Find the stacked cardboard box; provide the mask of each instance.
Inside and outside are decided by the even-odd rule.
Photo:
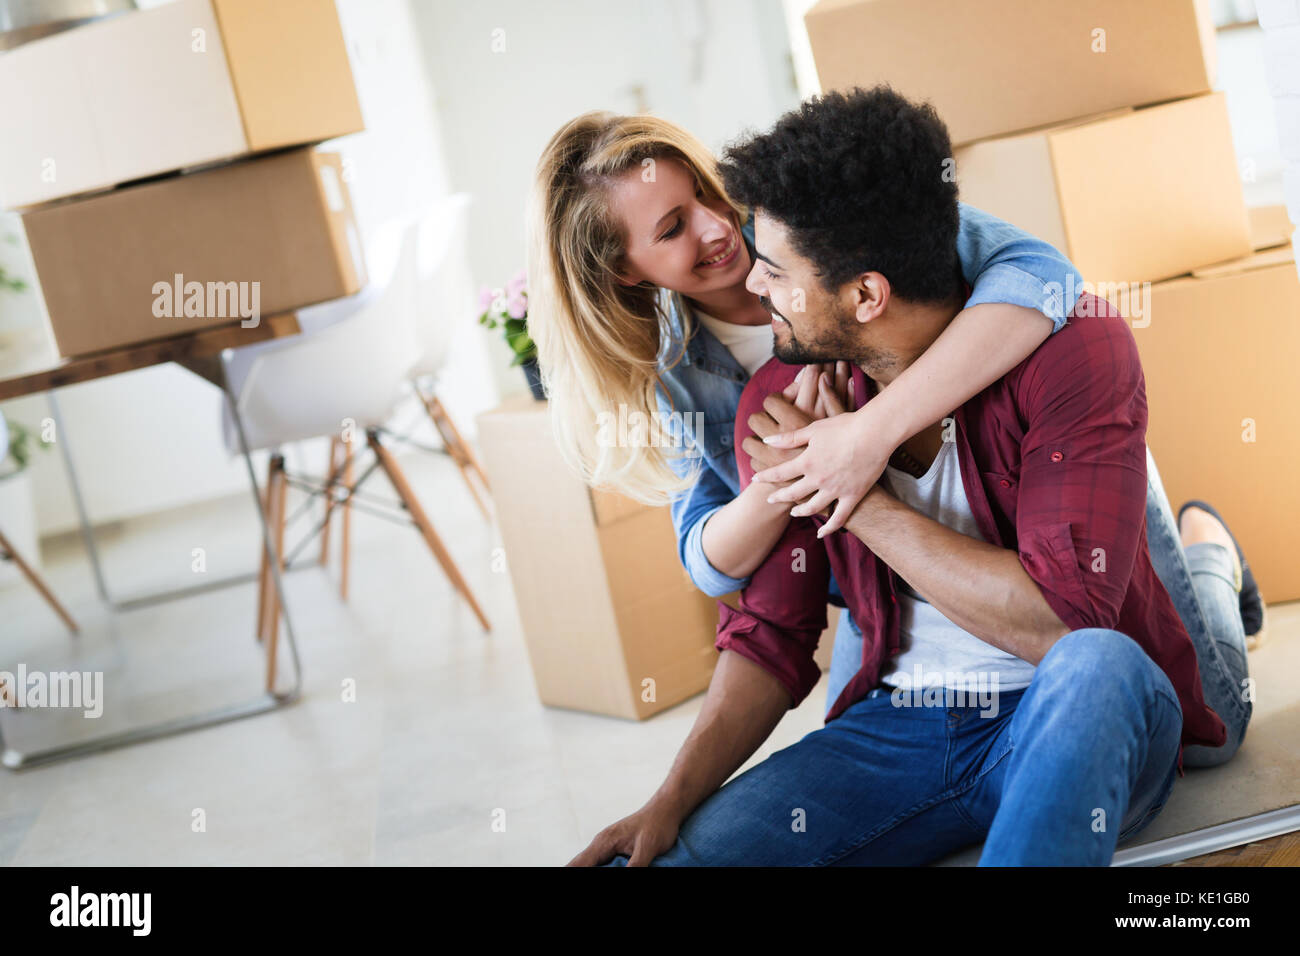
[[[1254,218],[1256,251],[1238,260],[1198,269],[1184,276],[1150,285],[1140,301],[1112,295],[1112,302],[1130,318],[1146,376],[1149,411],[1148,441],[1173,508],[1192,497],[1208,501],[1221,510],[1251,563],[1263,597],[1270,603],[1300,598],[1300,569],[1296,542],[1300,540],[1300,509],[1295,506],[1296,475],[1300,473],[1300,444],[1292,426],[1295,409],[1300,408],[1300,381],[1293,368],[1300,351],[1300,286],[1284,208],[1260,210]]]
[[[226,293],[233,288],[250,305],[254,288],[267,314],[357,292],[366,279],[338,158],[314,157],[301,147],[364,128],[334,0],[177,0],[166,5],[95,22],[21,46],[0,57],[0,88],[34,92],[14,99],[6,118],[4,147],[0,152],[0,205],[21,210],[59,353],[69,356],[180,334],[207,325],[249,321],[246,308],[232,315]],[[192,290],[216,287],[227,307],[213,310]],[[170,284],[184,292],[185,302],[160,303],[158,289]]]
[[[98,194],[85,199],[31,210],[22,217],[55,340],[61,355],[78,355],[234,322],[253,328],[264,317],[358,292],[366,279],[360,243],[337,154],[300,148],[204,171]]]
[[[1250,251],[1249,229],[1223,95],[1210,93],[1214,77],[1214,40],[1207,4],[1199,0],[1089,0],[1067,4],[1027,4],[1013,0],[823,0],[807,14],[807,24],[823,89],[889,84],[911,99],[930,101],[949,127],[962,199],[1048,240],[1069,255],[1090,282],[1157,281],[1202,265],[1245,255]]]
[[[1289,227],[1274,209],[1251,217],[1246,209],[1223,96],[1210,92],[1214,79],[1214,34],[1205,0],[1083,0],[1066,4],[989,0],[822,0],[806,16],[823,90],[888,82],[906,96],[932,102],[952,133],[961,198],[1050,241],[1072,258],[1090,285],[1129,314],[1147,375],[1150,444],[1174,507],[1190,496],[1207,499],[1221,509],[1248,554],[1267,600],[1300,598],[1300,564],[1294,557],[1300,522],[1293,498],[1300,446],[1287,424],[1300,396],[1289,362],[1300,344],[1300,288],[1286,241]]]
[[[1208,93],[1213,88],[1215,63],[1214,37],[1206,0],[1079,0],[1067,3],[997,0],[822,0],[807,13],[805,21],[823,91],[888,83],[909,99],[930,101],[947,124],[954,146],[1128,107],[1147,105]]]

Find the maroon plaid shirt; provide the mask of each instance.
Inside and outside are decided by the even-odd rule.
[[[1023,566],[1058,616],[1070,629],[1114,628],[1134,639],[1168,676],[1183,710],[1182,744],[1222,746],[1226,739],[1225,725],[1203,699],[1195,648],[1149,558],[1145,530],[1147,406],[1144,379],[1134,339],[1124,319],[1106,302],[1086,293],[1078,302],[1068,324],[1039,347],[1033,355],[955,412],[955,435],[964,488],[980,532],[988,543],[1017,551]],[[797,706],[816,684],[821,673],[812,656],[826,623],[827,587],[832,571],[864,636],[862,665],[827,715],[832,721],[879,683],[883,666],[899,652],[898,576],[854,535],[843,530],[818,541],[815,532],[823,517],[794,519],[741,595],[738,611],[721,604],[716,646],[752,659],[783,683]],[[747,421],[768,394],[784,389],[798,369],[773,359],[755,374],[741,397],[734,436],[742,488],[748,485],[754,473],[740,443],[751,434]],[[874,395],[874,386],[856,366],[853,371],[859,407]]]

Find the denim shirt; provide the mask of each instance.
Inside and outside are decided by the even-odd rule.
[[[683,343],[683,313],[690,308],[681,294],[661,290],[660,303],[668,325],[660,358],[662,388],[656,397],[669,430],[682,444],[670,459],[672,470],[682,478],[698,469],[695,484],[673,497],[670,508],[678,542],[679,557],[695,585],[709,596],[718,597],[745,587],[749,578],[733,578],[712,567],[701,545],[703,527],[712,514],[740,493],[734,447],[734,422],[741,394],[750,377],[728,350],[698,321],[691,339]],[[972,290],[965,307],[989,303],[1005,303],[1039,310],[1053,322],[1053,333],[1062,327],[1075,302],[1065,303],[1062,289],[1082,289],[1082,276],[1070,261],[1051,245],[1006,222],[961,202],[957,247],[963,275]],[[752,214],[741,230],[753,258],[754,242]]]

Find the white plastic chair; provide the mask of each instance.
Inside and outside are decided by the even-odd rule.
[[[419,353],[409,373],[412,390],[424,406],[441,438],[445,449],[457,466],[484,516],[489,517],[486,501],[491,494],[486,474],[472,445],[465,440],[437,394],[437,376],[445,366],[458,322],[469,318],[474,314],[475,300],[465,253],[468,212],[473,200],[469,194],[459,193],[444,198],[420,217],[415,254],[414,302]]]
[[[304,334],[256,348],[251,363],[237,352],[227,358],[227,365],[246,366],[237,389],[239,411],[249,449],[273,448],[264,502],[282,565],[287,477],[279,448],[290,443],[323,436],[332,436],[330,473],[320,490],[327,495],[326,515],[322,527],[322,563],[327,555],[329,521],[336,506],[343,511],[342,595],[347,597],[348,531],[352,501],[357,489],[376,468],[385,471],[406,510],[455,588],[461,593],[486,631],[490,625],[390,451],[382,443],[382,427],[403,397],[412,369],[421,352],[417,329],[417,249],[422,221],[389,223],[365,246],[371,284],[367,294],[300,311]],[[273,683],[278,606],[264,565],[257,634],[260,640],[268,637],[268,687]],[[352,482],[353,435],[362,432],[375,460],[357,482]],[[227,419],[226,442],[233,451],[238,439]]]

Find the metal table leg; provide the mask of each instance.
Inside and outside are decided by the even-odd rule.
[[[298,647],[280,572],[278,557],[264,512],[244,428],[235,397],[223,376],[221,387],[231,412],[249,479],[251,492],[262,533],[264,547],[285,624],[285,636],[293,669],[293,685],[287,692],[276,693],[262,692],[247,701],[79,742],[35,751],[21,752],[6,746],[0,730],[0,763],[11,770],[19,770],[71,758],[88,755],[217,725],[277,709],[295,701],[301,696],[302,674]],[[87,542],[93,554],[93,543]]]
[[[102,601],[107,604],[114,605],[107,588],[92,528],[81,492],[81,488],[72,454],[67,438],[67,433],[56,397],[55,392],[52,388],[47,394],[47,400],[56,429],[56,440],[68,477],[74,503],[79,519],[82,536],[92,568],[98,592]]]

